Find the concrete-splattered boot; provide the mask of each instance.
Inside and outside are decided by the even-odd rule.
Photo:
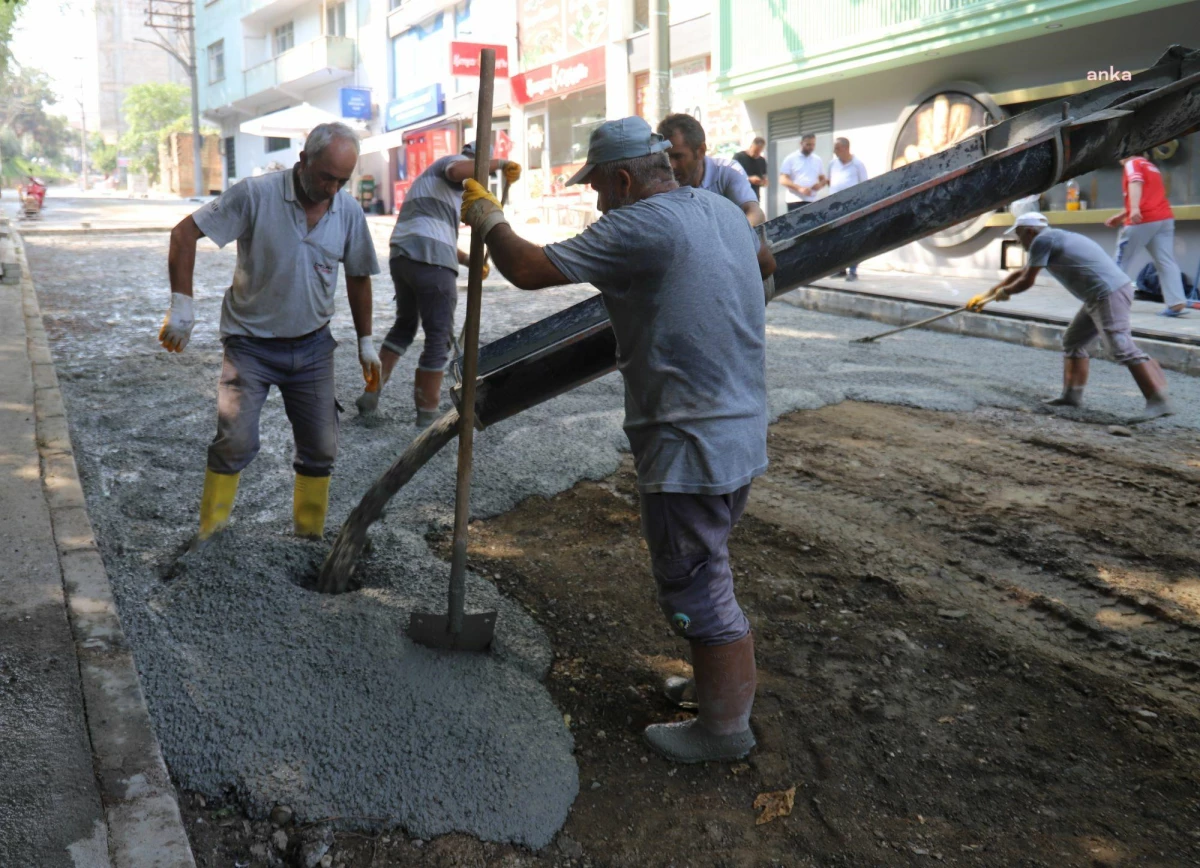
[[[684,763],[733,760],[746,756],[756,743],[749,726],[756,685],[753,636],[749,634],[736,642],[719,646],[692,645],[693,667],[699,712],[696,718],[685,722],[650,725],[643,735],[649,746],[669,760]]]
[[[1157,362],[1153,359],[1129,367],[1129,371],[1135,380],[1146,401],[1145,411],[1136,421],[1146,420],[1170,415],[1174,412],[1167,398],[1167,385],[1165,375]]]
[[[415,374],[414,389],[414,400],[417,412],[416,425],[420,428],[429,427],[439,416],[439,408],[441,387],[444,371],[430,371],[418,369]]]
[[[1065,406],[1078,407],[1082,406],[1082,398],[1084,389],[1088,381],[1090,362],[1089,358],[1079,358],[1065,357],[1063,372],[1063,390],[1060,397],[1044,401],[1047,406]]]
[[[375,384],[368,384],[362,395],[356,399],[356,405],[361,415],[368,415],[376,411],[381,394],[382,389],[389,379],[391,374],[402,355],[386,346],[380,350],[381,371],[379,382]]]
[[[216,473],[210,469],[206,470],[201,500],[199,529],[189,543],[189,550],[197,551],[203,548],[215,534],[224,529],[228,523],[237,493],[240,477],[240,473],[228,474]]]

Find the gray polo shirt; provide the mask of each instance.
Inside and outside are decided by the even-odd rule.
[[[220,247],[237,240],[237,259],[232,283],[223,299],[220,334],[265,338],[286,338],[303,336],[326,325],[333,316],[339,263],[344,261],[347,275],[364,276],[380,273],[372,239],[362,208],[345,190],[338,193],[314,228],[309,232],[305,211],[295,194],[292,168],[242,180],[192,215],[198,229]]]
[[[390,257],[402,256],[416,261],[452,269],[457,276],[459,267],[457,241],[464,185],[446,180],[445,171],[452,164],[471,160],[464,155],[448,155],[435,161],[416,179],[408,193],[397,217],[390,244]]]
[[[1034,239],[1029,248],[1028,266],[1046,268],[1073,296],[1086,303],[1096,302],[1129,283],[1130,279],[1099,244],[1083,235],[1060,229],[1048,228],[1042,230]]]
[[[700,187],[728,199],[738,206],[751,202],[758,204],[758,197],[750,183],[744,170],[736,163],[720,161],[705,155],[705,172]]]
[[[765,308],[757,256],[760,241],[738,206],[701,188],[683,187],[613,210],[572,239],[543,248],[548,258],[570,281],[592,283],[601,293],[617,339],[617,365],[625,384],[625,430],[636,461],[639,490],[649,493],[725,494],[736,490],[766,470]]]

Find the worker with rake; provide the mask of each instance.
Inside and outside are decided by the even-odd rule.
[[[1133,288],[1129,278],[1097,243],[1078,233],[1050,228],[1044,214],[1028,212],[1019,216],[1006,234],[1015,235],[1029,255],[1026,267],[1011,274],[990,290],[974,297],[968,303],[967,308],[978,313],[990,301],[1003,301],[1031,287],[1041,269],[1045,268],[1073,295],[1084,303],[1062,337],[1064,359],[1063,390],[1060,397],[1047,401],[1047,405],[1080,407],[1089,373],[1088,347],[1098,336],[1116,362],[1129,370],[1145,399],[1145,412],[1137,421],[1169,415],[1172,411],[1168,400],[1165,376],[1159,364],[1137,346],[1132,339],[1130,315],[1133,298]]]
[[[700,712],[694,720],[648,726],[644,736],[653,749],[675,762],[699,762],[744,757],[756,743],[748,724],[756,685],[753,639],[748,620],[735,599],[727,540],[745,507],[753,478],[766,470],[765,310],[761,278],[774,272],[774,260],[736,204],[705,190],[677,185],[666,151],[671,144],[638,117],[601,123],[591,134],[586,164],[567,183],[589,183],[596,190],[602,218],[574,238],[542,248],[520,238],[507,223],[499,202],[472,179],[464,183],[463,220],[485,236],[495,266],[518,288],[529,289],[588,282],[600,290],[617,339],[617,366],[625,385],[625,429],[636,464],[643,530],[650,552],[660,607],[678,634],[690,642]]]

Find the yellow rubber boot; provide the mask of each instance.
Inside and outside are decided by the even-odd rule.
[[[204,542],[227,525],[234,503],[241,474],[222,474],[206,469],[200,508],[200,527],[196,538],[197,542]]]
[[[307,476],[297,473],[295,477],[293,510],[294,522],[294,531],[297,536],[315,539],[322,539],[328,507],[330,476],[318,477]]]

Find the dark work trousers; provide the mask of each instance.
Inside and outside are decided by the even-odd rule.
[[[260,448],[259,426],[261,410],[271,386],[279,387],[293,431],[295,447],[293,466],[298,474],[316,477],[329,476],[337,453],[339,420],[334,381],[334,350],[337,345],[327,325],[315,332],[297,339],[264,339],[233,335],[224,339],[224,357],[218,392],[218,432],[208,449],[208,468],[216,473],[229,474],[239,473],[253,460]]]
[[[805,202],[790,202],[786,203],[786,208],[789,213],[796,210],[807,206],[811,204],[810,202]]]
[[[673,493],[641,494],[642,531],[649,548],[660,607],[678,634],[691,641],[712,646],[729,644],[746,636],[751,628],[735,597],[727,544],[730,533],[744,511],[751,485],[747,484],[733,492],[719,495],[704,495]]]
[[[400,355],[405,353],[415,338],[418,326],[422,327],[425,335],[424,348],[418,360],[418,370],[442,372],[448,360],[458,294],[457,285],[458,272],[442,266],[432,265],[397,255],[390,260],[390,269],[395,288],[397,316],[382,345]]]

